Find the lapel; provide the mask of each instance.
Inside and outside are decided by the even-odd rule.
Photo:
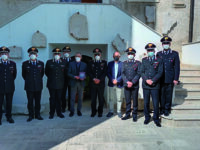
[[[80,72],[81,70],[82,62],[80,62],[79,69]]]
[[[114,61],[111,63],[112,67],[111,65],[112,71],[112,76],[114,79],[115,75],[115,62]]]
[[[118,69],[117,78],[119,76],[121,68],[121,64],[120,66],[121,62],[119,60],[118,65]]]

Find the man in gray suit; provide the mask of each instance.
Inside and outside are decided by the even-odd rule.
[[[70,104],[71,102],[70,108],[70,112],[69,116],[72,117],[74,114],[74,107],[76,95],[77,92],[78,94],[78,101],[77,112],[78,116],[82,116],[81,109],[82,107],[83,93],[85,85],[85,81],[86,75],[87,65],[83,62],[81,62],[82,57],[81,53],[77,52],[75,56],[75,61],[71,62],[70,61],[68,72],[68,76],[70,77],[69,84],[71,87],[71,97]]]

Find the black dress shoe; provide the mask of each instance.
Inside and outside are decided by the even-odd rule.
[[[64,115],[62,113],[57,116],[60,118],[64,118]]]
[[[169,112],[165,112],[164,115],[165,116],[169,116]]]
[[[29,122],[33,120],[33,117],[29,117],[27,120],[27,122]]]
[[[155,123],[157,127],[161,127],[161,126],[160,122],[155,122]]]
[[[133,122],[137,122],[137,117],[133,117]]]
[[[145,125],[149,124],[150,120],[151,119],[145,119],[144,123]]]
[[[91,117],[95,117],[96,113],[92,113],[91,116]]]
[[[39,115],[34,117],[39,120],[43,120],[43,118]]]
[[[102,117],[102,114],[98,114],[98,117]]]
[[[106,115],[106,117],[110,117],[114,115],[112,114],[114,113],[110,112]]]
[[[55,116],[51,115],[50,114],[49,119],[53,119],[54,117]]]
[[[70,112],[69,117],[72,117],[74,114],[74,112]]]
[[[160,115],[163,115],[164,113],[165,112],[160,112]]]
[[[2,125],[2,122],[0,120],[0,125]]]
[[[82,115],[81,111],[78,111],[77,114],[78,116],[82,116]]]
[[[7,121],[10,123],[14,123],[14,120],[11,118],[7,118]]]
[[[126,120],[130,118],[130,115],[127,115],[123,117],[122,116],[121,120]]]

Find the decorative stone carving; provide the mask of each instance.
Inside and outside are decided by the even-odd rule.
[[[78,12],[77,13],[71,16],[69,20],[69,32],[71,36],[78,40],[88,40],[88,26],[87,17],[83,15]]]
[[[156,7],[154,6],[146,6],[145,9],[145,15],[147,19],[147,23],[151,23],[155,22],[156,18]]]
[[[21,59],[22,57],[22,48],[20,47],[14,46],[10,46],[12,47],[7,47],[11,50],[10,51],[9,57],[13,59]]]
[[[32,46],[39,48],[46,48],[47,43],[47,39],[45,35],[38,30],[38,31],[35,32],[32,37]]]
[[[115,38],[112,42],[112,45],[116,51],[123,52],[127,47],[127,42],[123,39],[121,38],[119,34],[117,34]]]

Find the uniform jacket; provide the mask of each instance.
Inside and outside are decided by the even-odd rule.
[[[0,93],[13,93],[15,89],[15,85],[14,80],[16,79],[17,71],[16,67],[16,63],[13,61],[8,60],[6,65],[3,64],[2,59],[0,62]]]
[[[127,86],[127,82],[129,81],[133,83],[132,89],[133,88],[139,88],[139,80],[141,75],[140,74],[140,70],[141,62],[136,60],[131,61],[127,60],[128,61],[124,61],[122,67],[122,73],[123,83],[125,87]]]
[[[68,61],[68,59],[63,57],[62,60],[64,62],[66,66],[66,72],[65,77],[64,86],[66,89],[69,84],[69,80],[70,80],[67,74],[68,72],[70,62],[74,61],[75,60],[70,57]]]
[[[180,70],[180,61],[178,52],[171,50],[169,50],[169,53],[167,55],[163,52],[165,51],[161,51],[157,53],[157,56],[163,60],[163,65],[164,71],[163,75],[161,79],[161,83],[173,83],[173,80],[177,80],[177,81],[179,80]]]
[[[79,67],[79,71],[77,71],[78,67],[77,69],[76,64],[77,64],[76,61],[72,61],[74,62],[70,62],[68,72],[68,77],[70,78],[69,83],[70,86],[73,87],[74,87],[74,86],[76,82],[80,82],[83,87],[85,86],[85,80],[81,81],[81,80],[74,79],[76,78],[73,77],[79,75],[79,72],[85,72],[85,76],[87,71],[87,67],[86,63],[82,62],[80,62]]]
[[[108,68],[107,72],[108,80],[109,78],[108,85],[109,87],[113,87],[114,86],[112,81],[113,81],[114,78],[115,80],[115,63],[114,61],[110,61],[108,64]],[[117,80],[116,78],[117,82],[117,87],[119,87],[119,88],[123,87],[122,72],[122,64],[123,64],[120,60],[118,63],[118,67]]]
[[[88,76],[90,77],[90,85],[92,86],[96,86],[105,87],[105,78],[107,74],[107,61],[103,60],[102,60],[98,62],[94,61],[96,60],[91,60],[93,61],[90,61],[87,68],[88,68],[87,71]],[[98,85],[93,82],[93,79],[96,78],[100,80],[100,83]]]
[[[142,59],[142,63],[140,72],[143,80],[142,85],[143,88],[146,89],[159,89],[160,87],[160,78],[162,77],[163,69],[163,64],[162,59],[153,57],[152,61],[151,58],[147,57],[146,57]],[[154,82],[153,83],[152,85],[148,85],[146,82],[146,80],[147,80],[150,79]]]
[[[44,68],[44,64],[43,62],[38,60],[36,61],[36,65],[34,64],[29,60],[28,60],[24,62],[23,61],[22,68],[22,76],[25,81],[25,84],[24,89],[28,91],[41,91],[43,88],[43,84]]]
[[[64,88],[64,84],[66,73],[66,66],[64,62],[60,59],[58,64],[54,59],[50,59],[52,60],[48,60],[45,67],[45,73],[47,77],[47,87],[51,89],[60,89]]]

